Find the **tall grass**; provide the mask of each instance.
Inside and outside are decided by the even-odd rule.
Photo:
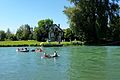
[[[78,41],[66,42],[59,42],[61,43],[57,42],[40,42],[32,40],[28,41],[0,41],[0,47],[14,47],[27,46],[43,46],[47,47],[60,46],[66,46],[79,45],[83,45],[83,42]]]
[[[10,46],[40,46],[40,43],[42,43],[37,41],[31,40],[29,41],[0,41],[0,46],[4,46],[2,47],[7,46],[9,47]]]
[[[57,42],[45,42],[40,46],[70,46],[75,45],[73,46],[78,45],[83,45],[84,43],[80,41],[73,41],[71,42],[59,42],[61,43]]]

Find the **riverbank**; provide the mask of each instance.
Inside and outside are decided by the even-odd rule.
[[[0,47],[14,47],[27,46],[39,46],[40,43],[42,43],[37,41],[31,40],[29,41],[0,41]]]
[[[84,43],[84,45],[91,46],[120,46],[120,41],[105,41],[105,42],[93,43],[86,43],[88,42]]]
[[[28,41],[0,41],[0,47],[22,47],[26,46],[24,47],[31,46],[38,46],[51,47],[55,47],[66,46],[70,46],[75,45],[73,46],[78,45],[82,45],[85,43],[78,41],[64,42],[59,42],[61,43],[57,42],[40,42],[32,40]]]

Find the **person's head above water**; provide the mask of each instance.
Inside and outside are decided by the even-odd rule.
[[[45,51],[44,54],[45,55],[46,55]]]

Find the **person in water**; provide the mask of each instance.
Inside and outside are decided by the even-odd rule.
[[[58,57],[58,55],[56,51],[55,50],[53,57]]]
[[[44,52],[44,57],[50,57],[50,55],[49,55]]]
[[[55,50],[54,55],[52,55],[46,54],[44,51],[44,57],[48,57],[49,58],[54,57],[58,57],[58,55],[56,51]]]

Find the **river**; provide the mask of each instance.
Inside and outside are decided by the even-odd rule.
[[[70,46],[68,47],[43,47],[43,50],[47,53],[51,54],[56,50],[60,56],[61,57],[55,58],[41,58],[42,55],[43,57],[43,53],[27,52],[26,53],[16,52],[16,48],[18,47],[0,47],[0,80],[120,80],[120,47],[118,46]],[[29,49],[33,49],[36,47],[29,47]]]

